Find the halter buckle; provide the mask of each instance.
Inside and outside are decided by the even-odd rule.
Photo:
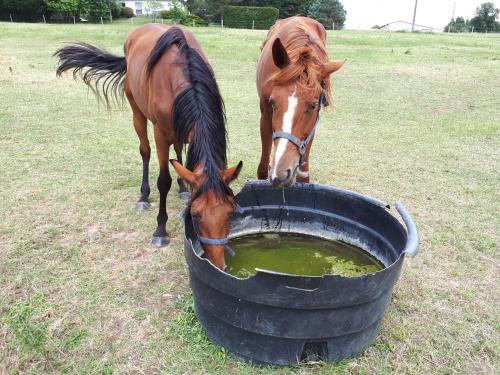
[[[306,150],[307,146],[308,145],[304,142],[302,142],[298,148],[299,153],[301,156],[305,155]]]

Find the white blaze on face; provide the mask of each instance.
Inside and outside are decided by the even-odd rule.
[[[297,97],[295,95],[295,90],[292,95],[288,97],[288,106],[286,111],[283,117],[282,131],[288,133],[292,133],[292,128],[295,111],[298,101]],[[289,141],[284,138],[279,138],[278,145],[276,149],[274,161],[274,166],[271,178],[274,179],[277,177],[277,167],[286,149],[287,144]]]

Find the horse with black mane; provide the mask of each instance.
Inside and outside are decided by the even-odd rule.
[[[86,43],[72,43],[58,50],[55,54],[59,59],[58,75],[72,69],[74,78],[81,76],[84,82],[96,92],[101,91],[109,109],[110,97],[125,94],[132,109],[134,127],[139,138],[143,167],[141,194],[136,206],[140,211],[149,208],[149,172],[150,148],[147,132],[147,120],[152,121],[160,171],[157,183],[159,193],[159,210],[157,218],[157,227],[153,235],[152,243],[157,246],[164,246],[168,244],[166,199],[172,183],[168,167],[170,146],[173,144],[178,160],[169,160],[179,176],[178,180],[180,192],[187,192],[184,182],[188,183],[192,189],[188,207],[202,246],[210,261],[222,270],[225,266],[224,253],[229,231],[229,216],[235,209],[234,195],[228,184],[237,177],[242,167],[242,162],[231,168],[227,168],[226,150],[227,146],[227,135],[225,121],[225,108],[212,70],[199,44],[191,32],[175,27],[149,24],[138,28],[129,35],[124,45],[125,57],[117,56]],[[187,153],[186,167],[182,166],[182,148],[186,143],[190,144]]]

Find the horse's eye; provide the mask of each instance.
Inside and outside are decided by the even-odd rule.
[[[307,107],[307,112],[310,113],[317,109],[318,105],[318,103],[316,102],[312,103],[309,103]]]

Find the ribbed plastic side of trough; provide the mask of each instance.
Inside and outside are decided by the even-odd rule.
[[[191,286],[194,296],[196,315],[210,339],[237,355],[257,363],[292,365],[304,360],[319,360],[336,361],[359,354],[372,343],[377,336],[382,318],[390,301],[393,287],[399,277],[405,252],[417,253],[418,240],[414,224],[403,209],[408,230],[390,213],[385,203],[356,193],[315,184],[298,184],[286,189],[277,189],[262,181],[250,181],[235,198],[244,212],[233,217],[230,237],[266,232],[287,232],[311,235],[327,239],[339,239],[360,247],[371,253],[385,265],[384,269],[376,273],[355,277],[327,275],[321,277],[297,276],[261,270],[249,278],[239,279],[219,270],[205,259],[188,215],[185,222],[185,254],[189,269]]]

